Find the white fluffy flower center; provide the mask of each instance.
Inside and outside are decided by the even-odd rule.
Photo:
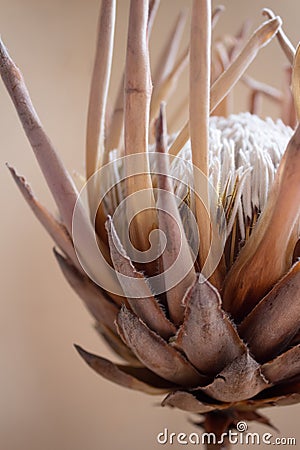
[[[227,118],[221,117],[210,117],[210,181],[221,197],[224,195],[228,197],[235,191],[235,199],[231,207],[231,212],[228,216],[228,234],[230,233],[234,220],[238,217],[241,238],[245,240],[245,223],[252,222],[254,211],[262,211],[266,203],[269,190],[273,182],[276,170],[293,132],[291,128],[284,125],[281,120],[275,122],[269,118],[263,120],[258,117],[249,113],[243,113],[236,115],[231,115]],[[193,184],[192,165],[183,163],[176,159],[171,166],[171,174],[191,186]],[[191,146],[189,141],[178,154],[184,161],[191,162]],[[176,189],[178,195],[183,198],[187,194],[182,183]]]

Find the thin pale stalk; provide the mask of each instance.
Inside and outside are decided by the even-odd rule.
[[[188,106],[189,101],[188,94],[186,94],[181,101],[177,107],[178,108],[173,108],[173,109],[170,114],[170,117],[168,117],[168,129],[170,134],[174,133],[178,128],[178,121],[181,119],[183,122],[183,117],[186,117],[188,114]]]
[[[217,60],[218,59],[221,66],[222,73],[228,66],[229,64],[229,56],[228,51],[226,48],[226,47],[222,41],[218,42],[217,42],[214,47],[216,55]]]
[[[225,10],[225,7],[222,5],[218,5],[214,10],[212,13],[212,25],[211,23],[212,30],[214,29],[218,22],[221,15]]]
[[[248,37],[251,27],[251,20],[247,19],[242,25],[240,29],[234,38],[235,41],[231,47],[229,54],[230,61],[233,61],[237,56],[240,52],[244,44],[247,40],[247,35]]]
[[[218,39],[212,43],[212,66],[211,70],[212,74],[211,83],[212,85],[220,75],[237,56],[240,52],[244,45],[247,40],[247,36],[249,33],[250,23],[249,21],[245,21],[238,33],[234,36],[226,35]]]
[[[256,90],[252,91],[250,95],[249,110],[250,114],[253,114],[258,115],[261,113],[262,103],[262,95],[260,91],[254,91]]]
[[[109,152],[115,149],[119,149],[123,130],[124,103],[124,73],[120,82],[120,83],[110,123],[105,143],[104,164],[106,164],[109,160]]]
[[[148,14],[148,31],[147,29],[148,35],[148,39],[149,39],[155,19],[160,3],[160,0],[151,0],[149,1]]]
[[[284,32],[282,28],[283,27],[280,27],[277,34],[277,38],[281,47],[287,58],[290,64],[293,65],[293,62],[295,53],[295,49],[289,39]],[[268,8],[264,8],[262,12],[264,13],[262,14],[270,19],[272,19],[276,17],[276,16],[272,10]]]
[[[75,183],[78,190],[79,192],[83,188],[86,182],[85,176],[83,175],[79,172],[75,170],[73,170],[72,175]]]
[[[104,147],[105,122],[107,98],[111,69],[114,36],[116,4],[115,0],[102,0],[99,22],[98,35],[96,47],[96,52],[92,77],[89,102],[87,123],[86,146],[86,177],[87,181],[103,163]],[[93,193],[90,188],[89,193],[89,198],[90,204]]]
[[[155,204],[153,195],[151,177],[149,172],[148,151],[148,135],[149,119],[150,101],[152,89],[147,38],[147,30],[148,2],[144,0],[131,0],[128,34],[125,81],[125,116],[124,120],[125,134],[125,155],[131,155],[139,153],[143,153],[145,156],[138,169],[143,175],[131,176],[131,169],[135,170],[136,168],[132,168],[126,165],[126,187],[128,196],[142,190],[145,190],[145,204],[153,208]],[[153,210],[149,209],[141,214],[137,214],[132,222],[131,233],[133,244],[142,249],[149,249],[149,243],[148,237],[156,223],[156,218]],[[136,208],[133,197],[133,210]]]
[[[209,120],[210,98],[211,36],[211,4],[210,0],[194,0],[192,12],[190,50],[190,90],[189,103],[190,107],[189,116],[191,143],[193,165],[202,172],[204,176],[208,179],[209,173],[209,163],[208,159],[209,151]],[[202,268],[209,253],[211,236],[211,224],[204,204],[208,205],[208,183],[204,192],[201,192],[201,199],[196,196],[196,217],[199,230],[200,239],[199,260],[200,266]],[[195,185],[196,192],[199,192],[199,186]]]
[[[269,43],[271,39],[275,36],[282,22],[278,16],[261,25],[254,33],[235,60],[232,63],[220,76],[215,82],[211,88],[210,112],[213,112],[217,106],[235,85],[242,76],[256,56],[259,50]],[[170,154],[177,155],[189,138],[189,122],[187,122],[182,129],[169,150]]]
[[[171,71],[161,84],[154,86],[153,93],[151,100],[150,113],[150,124],[153,119],[157,117],[161,103],[167,101],[174,90],[177,84],[178,79],[180,75],[188,63],[189,49],[188,47],[180,58]]]
[[[269,85],[256,80],[251,77],[247,75],[246,75],[241,78],[241,81],[253,91],[257,92],[274,101],[280,103],[282,100],[282,94],[280,90]]]
[[[281,103],[281,118],[284,123],[294,129],[297,124],[297,120],[294,102],[294,98],[290,87],[292,78],[292,67],[289,66],[284,69],[284,79],[282,91],[283,91],[283,99]]]
[[[282,92],[275,88],[264,83],[262,83],[248,76],[244,76],[241,80],[245,85],[251,89],[250,96],[249,109],[249,113],[259,115],[261,111],[263,96],[281,105],[283,98]]]
[[[233,87],[243,74],[255,58],[260,49],[267,45],[276,34],[282,22],[279,17],[275,17],[275,18],[263,23],[253,34],[240,53],[228,68],[216,81],[211,88],[211,111],[215,110],[214,109]]]
[[[107,98],[111,71],[113,48],[116,10],[116,4],[115,0],[103,0],[101,7],[98,28],[98,33],[96,47],[96,51],[90,91],[87,122],[86,145],[86,175],[87,181],[105,162],[105,143],[104,139],[105,133],[105,125],[107,110]],[[100,181],[98,177],[88,183],[88,199],[91,212],[96,209],[98,202],[98,197],[100,189]],[[98,206],[96,217],[96,222],[95,226],[97,233],[105,243],[107,238],[103,224],[106,219],[102,204]]]
[[[300,118],[300,45],[298,44],[296,51],[293,65],[292,78],[292,90],[295,108],[296,110],[298,122]]]
[[[105,144],[104,164],[109,161],[109,152],[114,149],[119,149],[121,144],[121,140],[123,132],[124,120],[124,91],[125,73],[123,72],[121,79],[112,114],[110,123],[108,128],[107,133]],[[147,36],[149,41],[154,21],[160,2],[160,0],[151,0],[149,4],[148,15],[148,27]]]
[[[211,115],[214,116],[228,117],[228,116],[232,110],[233,99],[232,96],[233,93],[231,91],[219,104],[214,110]]]
[[[212,49],[212,54],[211,77],[211,85],[216,80],[225,69],[228,65],[228,64],[224,65],[225,60],[221,61],[220,54],[217,48],[215,43]],[[232,95],[228,94],[223,100],[215,109],[212,115],[226,117],[231,109]],[[229,63],[228,56],[227,57],[227,62]]]
[[[222,68],[219,58],[215,57],[215,48],[213,44],[212,51],[212,57],[211,76],[211,83],[215,83],[213,82],[219,77],[222,72]]]
[[[212,82],[227,68],[230,62],[229,57],[229,53],[222,41],[215,44],[215,50],[216,58],[214,58],[214,62],[212,65],[212,74],[211,78]],[[231,108],[232,99],[229,93],[219,104],[214,110],[213,115],[218,116],[227,117]],[[219,70],[219,74],[216,78],[216,68],[220,69]]]
[[[122,143],[124,128],[124,96],[125,70],[122,75],[112,114],[109,126],[107,128],[107,134],[105,142],[105,146],[103,160],[103,164],[109,163],[109,154],[111,150],[118,149],[124,151]],[[101,236],[103,241],[107,244],[107,234],[105,228],[105,223],[107,218],[100,204],[96,217],[96,230],[99,236]],[[147,35],[148,41],[150,37],[154,21],[160,2],[160,0],[151,0],[149,4],[148,13]]]
[[[157,64],[156,69],[153,76],[153,83],[155,87],[161,83],[172,70],[176,59],[183,32],[187,17],[187,13],[182,11],[179,15],[171,32],[169,37],[166,42],[163,48]]]

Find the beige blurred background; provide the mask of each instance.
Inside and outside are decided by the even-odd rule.
[[[7,160],[27,177],[40,199],[54,206],[8,96],[1,83],[0,88],[1,178],[1,234],[1,305],[0,328],[1,365],[0,386],[0,450],[148,450],[161,447],[156,443],[156,435],[166,427],[171,431],[193,432],[194,428],[187,422],[188,414],[159,408],[159,399],[128,391],[100,378],[83,363],[73,348],[73,343],[80,343],[83,347],[106,356],[112,356],[93,330],[92,321],[79,300],[63,279],[54,260],[51,241],[30,212],[13,183],[4,164]],[[13,57],[22,70],[39,115],[68,168],[83,171],[86,112],[96,33],[99,0],[82,1],[78,0],[0,0],[0,32]],[[247,1],[225,0],[226,12],[220,20],[216,33],[236,31],[243,20],[252,16],[254,25],[261,21],[260,9],[264,6],[272,7],[281,15],[292,42],[296,44],[299,37],[299,20],[300,6],[298,0]],[[286,62],[275,40],[259,57],[249,71],[258,79],[280,87],[282,80],[282,67]],[[161,5],[153,32],[151,46],[153,63],[159,49],[179,10],[190,6],[190,0],[161,0]],[[125,46],[128,0],[119,0],[118,7],[116,42],[116,57],[113,68],[112,95],[122,70]],[[299,419],[300,406],[265,411],[281,431],[282,436],[297,437],[300,445]],[[247,108],[247,92],[239,88],[235,106],[236,111]],[[276,116],[276,109],[267,103],[265,111]],[[269,431],[252,423],[251,431]],[[184,89],[186,76],[179,86]],[[175,445],[165,448],[181,448]]]

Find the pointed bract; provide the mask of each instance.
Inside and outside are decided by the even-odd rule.
[[[142,364],[140,362],[131,351],[124,343],[118,335],[116,330],[114,331],[102,324],[96,322],[95,328],[101,337],[105,340],[109,347],[111,349],[120,357],[124,359],[129,365],[136,367],[142,367]]]
[[[166,120],[164,107],[162,104],[159,117],[156,123],[156,139],[157,169],[159,173],[157,175],[157,203],[156,201],[159,229],[163,232],[167,242],[162,254],[162,261],[164,278],[168,308],[170,317],[176,325],[182,323],[184,311],[182,301],[188,289],[192,286],[196,279],[196,274],[190,248],[185,233],[178,208],[177,200],[174,194],[172,179],[168,176],[170,170],[166,146]]]
[[[81,273],[66,259],[56,251],[54,251],[55,256],[64,275],[71,286],[80,297],[89,311],[99,323],[103,323],[108,327],[113,330],[115,329],[114,321],[118,312],[118,306],[109,300],[104,292],[85,275]]]
[[[250,356],[249,352],[245,352],[242,356],[237,358],[221,372],[217,376],[211,384],[200,389],[213,398],[220,401],[226,402],[230,402],[249,399],[268,387],[269,382],[262,376],[259,364]]]
[[[176,333],[176,328],[167,318],[152,293],[143,274],[137,271],[126,254],[120,242],[110,217],[108,219],[106,226],[109,238],[109,243],[112,261],[119,277],[120,283],[128,300],[130,306],[134,313],[144,321],[151,329],[159,334],[166,340]]]
[[[118,315],[117,322],[119,333],[124,341],[146,367],[161,377],[173,383],[185,386],[192,386],[203,385],[207,378],[200,374],[193,367],[184,357],[155,333],[150,330],[143,322],[123,307]]]
[[[299,291],[300,287],[300,261],[293,266],[289,273],[283,278],[243,321],[239,327],[239,333],[248,344],[251,352],[258,361],[267,361],[286,348],[289,343],[299,329],[300,311]]]
[[[297,345],[279,356],[273,360],[263,365],[261,369],[263,374],[272,383],[278,383],[284,380],[286,380],[295,376],[300,376],[300,345]]]
[[[223,369],[235,359],[245,353],[246,348],[226,313],[222,310],[220,297],[218,291],[207,281],[197,280],[192,288],[188,293],[184,301],[185,307],[185,316],[184,321],[176,337],[175,345],[183,351],[194,366],[198,368],[200,372],[211,375],[215,375]],[[205,343],[205,345],[199,345],[199,343]]]
[[[37,199],[28,183],[26,181],[24,177],[18,175],[15,169],[7,164],[7,166],[17,185],[26,201],[37,218],[47,231],[57,246],[68,256],[79,271],[83,271],[78,261],[71,238],[66,229]]]
[[[86,362],[92,369],[103,377],[124,387],[154,395],[160,395],[172,389],[172,385],[166,383],[166,382],[144,368],[140,368],[115,364],[106,359],[88,352],[76,344],[75,347],[78,352]],[[153,384],[149,384],[144,381],[144,377],[150,379]]]
[[[203,402],[197,399],[196,395],[194,395],[190,392],[182,391],[176,391],[171,393],[163,400],[162,405],[163,406],[175,407],[179,409],[193,413],[202,414],[212,411],[220,409],[225,409],[231,406],[227,404],[207,403]]]

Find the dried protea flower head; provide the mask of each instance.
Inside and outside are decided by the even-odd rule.
[[[192,6],[189,48],[176,60],[185,18],[181,15],[165,44],[158,67],[151,79],[147,44],[159,1],[131,0],[129,18],[126,64],[112,113],[107,117],[107,97],[111,68],[115,20],[115,0],[102,0],[96,56],[92,80],[87,125],[86,154],[86,176],[79,194],[45,132],[33,107],[21,74],[1,43],[1,74],[58,207],[59,218],[55,217],[37,200],[27,183],[10,167],[14,179],[34,213],[52,237],[57,248],[55,255],[67,280],[82,299],[96,321],[97,330],[114,351],[125,360],[125,364],[116,364],[77,347],[81,356],[93,369],[104,377],[123,386],[151,394],[167,394],[161,404],[204,415],[202,426],[219,434],[233,426],[241,418],[269,423],[257,410],[266,406],[296,403],[300,400],[300,352],[299,335],[300,301],[299,222],[300,188],[300,127],[293,130],[299,111],[299,55],[283,32],[281,19],[268,10],[263,10],[268,19],[249,37],[246,24],[236,36],[227,36],[212,42],[211,31],[223,9],[219,7],[212,13],[210,0],[194,0]],[[245,75],[246,70],[257,54],[276,35],[291,67],[289,71],[292,90],[284,94]],[[188,121],[178,133],[168,134],[167,127],[172,127],[172,119],[166,120],[165,105],[181,71],[189,63]],[[233,87],[240,80],[247,84],[251,93],[250,112],[228,116],[229,99]],[[259,100],[265,96],[272,98],[281,108],[282,120],[261,119],[256,114]]]

